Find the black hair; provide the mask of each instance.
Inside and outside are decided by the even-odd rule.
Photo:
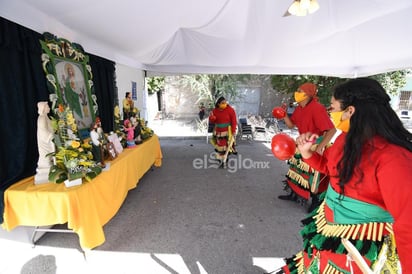
[[[220,96],[216,102],[215,107],[216,108],[218,108],[220,103],[225,100],[226,100],[222,95],[221,98]]]
[[[126,92],[125,95],[125,97],[126,99],[131,92]]]
[[[351,178],[355,171],[359,173],[362,179],[363,173],[358,168],[362,155],[362,149],[367,142],[377,135],[382,137],[390,143],[403,147],[412,152],[412,134],[403,126],[402,122],[390,105],[390,98],[380,83],[373,79],[369,78],[360,78],[350,80],[335,87],[333,97],[340,102],[342,111],[350,106],[355,107],[355,111],[350,119],[350,127],[346,137],[343,155],[338,164],[341,193],[343,194],[344,190],[344,186]]]
[[[90,131],[94,130],[94,128],[96,124],[95,122],[92,122],[89,129]]]

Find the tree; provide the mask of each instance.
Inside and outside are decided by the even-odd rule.
[[[146,78],[146,83],[149,95],[150,94],[154,94],[155,92],[157,96],[158,110],[159,111],[161,111],[163,107],[162,104],[162,91],[164,91],[165,87],[165,77],[163,76],[153,76],[155,77],[150,77]]]
[[[214,102],[221,96],[223,96],[233,101],[239,100],[241,96],[237,90],[238,83],[243,81],[246,76],[242,75],[214,74],[199,74],[197,75],[185,75],[181,76],[179,80],[179,84],[183,87],[189,88],[193,91],[197,92],[199,96],[198,102],[204,101],[208,104],[209,108],[214,106]]]
[[[272,86],[277,91],[285,94],[294,92],[302,84],[306,82],[311,82],[317,84],[318,88],[318,96],[321,103],[325,105],[329,105],[334,86],[335,86],[349,79],[347,78],[342,78],[325,76],[305,75],[274,75],[271,80]],[[410,70],[401,70],[370,76],[370,77],[379,81],[389,94],[395,95],[406,83],[406,77],[410,72]]]
[[[390,72],[371,76],[371,78],[375,79],[380,82],[385,89],[386,89],[389,94],[394,95],[398,94],[400,88],[404,87],[406,83],[406,77],[410,75],[412,71],[408,69],[409,70],[403,70]]]
[[[156,76],[154,77],[150,77],[146,78],[146,82],[149,94],[153,94],[160,91],[164,90],[165,86],[165,77],[163,76]]]

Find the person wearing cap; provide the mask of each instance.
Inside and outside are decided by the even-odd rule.
[[[319,103],[316,96],[317,92],[317,85],[308,82],[301,85],[294,94],[295,101],[298,105],[291,116],[286,115],[283,120],[288,128],[297,128],[299,133],[311,132],[321,136],[316,140],[316,144],[313,149],[321,155],[336,132],[335,127],[327,112],[326,107]],[[284,200],[297,200],[298,196],[306,200],[312,199],[312,203],[307,211],[313,210],[319,203],[317,194],[327,189],[328,178],[310,167],[301,160],[301,156],[298,151],[288,162],[290,166],[287,176],[286,182],[291,191],[289,195],[281,195],[277,198]]]
[[[237,118],[235,110],[227,103],[226,99],[222,96],[216,101],[215,108],[211,112],[209,118],[210,123],[214,124],[213,135],[211,139],[211,143],[214,147],[217,154],[217,159],[223,161],[227,150],[229,149],[229,153],[237,154],[235,147],[235,143],[229,148],[230,139],[235,138],[237,126]]]

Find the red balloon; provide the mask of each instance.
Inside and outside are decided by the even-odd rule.
[[[273,107],[272,113],[273,117],[277,119],[282,119],[286,116],[286,112],[284,108],[280,107],[275,107],[274,109]]]
[[[296,145],[294,140],[288,135],[284,133],[279,133],[272,138],[271,146],[273,155],[280,160],[287,160],[291,158],[295,153],[296,149]]]

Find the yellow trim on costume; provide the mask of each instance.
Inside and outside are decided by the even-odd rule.
[[[290,169],[289,169],[287,173],[287,176],[294,180],[295,182],[301,186],[306,189],[309,189],[309,182],[299,174],[296,172]]]
[[[303,161],[299,159],[292,157],[289,161],[290,164],[294,165],[300,169],[306,172],[313,172],[313,168],[309,165]]]
[[[321,205],[318,209],[317,213],[314,217],[317,229],[317,232],[327,237],[336,237],[350,239],[354,240],[356,239],[363,240],[365,237],[367,240],[378,241],[382,241],[384,236],[383,233],[384,230],[388,232],[389,234],[393,234],[393,227],[392,223],[381,223],[373,222],[361,224],[334,224],[327,222],[325,215],[325,201],[323,201]]]
[[[303,255],[304,255],[303,251],[301,251],[295,255],[294,261],[296,261],[297,272],[300,273],[305,273],[305,268],[304,259]]]
[[[319,178],[320,174],[318,171],[314,171],[314,173],[312,181],[311,189],[310,189],[312,193],[313,193],[317,192],[319,185],[317,182],[319,182],[320,184],[320,182]]]

